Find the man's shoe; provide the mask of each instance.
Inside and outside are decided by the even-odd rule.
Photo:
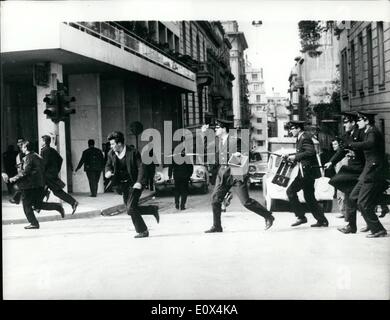
[[[381,218],[385,217],[386,214],[390,212],[390,210],[387,206],[383,206],[385,207],[382,209],[381,215],[380,213],[379,218]]]
[[[180,208],[179,204],[175,204],[175,207],[178,211]]]
[[[186,209],[185,206],[182,205],[180,208],[180,210],[185,210]]]
[[[335,217],[339,218],[345,218],[345,215],[344,214],[340,214]]]
[[[136,238],[144,238],[149,236],[149,233],[147,229],[146,231],[139,233],[135,236],[133,237]]]
[[[311,227],[328,227],[329,224],[327,220],[322,220],[324,221],[317,221],[317,223],[311,225]]]
[[[352,228],[350,225],[346,225],[346,226],[338,228],[336,229],[345,234],[353,233],[356,233],[357,231],[357,229],[356,228]]]
[[[61,216],[61,218],[64,218],[65,216],[65,211],[63,207],[62,206],[61,204],[61,209],[60,207],[59,212]]]
[[[307,223],[307,218],[305,217],[302,218],[297,220],[296,222],[291,225],[291,226],[295,227],[294,226],[302,225],[301,224]]]
[[[29,225],[24,227],[24,229],[39,229],[39,225],[35,225],[31,224]]]
[[[362,228],[358,231],[362,232],[366,232],[370,231],[369,227],[367,226]]]
[[[271,215],[268,219],[267,217],[265,222],[266,222],[265,230],[267,230],[273,225],[273,221],[276,219]]]
[[[366,236],[368,238],[374,238],[381,237],[385,237],[387,234],[386,230],[381,230],[375,233],[371,233]]]
[[[208,230],[204,232],[206,233],[210,233],[223,232],[223,231],[222,227],[217,227],[213,226]]]
[[[15,204],[20,204],[12,198],[10,198],[9,201],[10,203]]]
[[[79,204],[79,202],[78,201],[74,201],[76,202],[72,205],[72,209],[73,209],[71,214],[73,215],[75,212]]]

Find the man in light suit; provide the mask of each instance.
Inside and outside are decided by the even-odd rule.
[[[232,188],[239,198],[242,205],[247,209],[261,216],[265,219],[265,230],[269,229],[272,225],[275,218],[271,215],[273,214],[265,208],[257,201],[249,197],[248,186],[247,182],[248,178],[247,173],[244,177],[243,180],[237,179],[231,174],[231,169],[228,164],[229,159],[233,154],[231,146],[236,144],[238,152],[234,155],[241,156],[241,143],[246,143],[228,134],[229,130],[232,126],[232,122],[227,120],[219,119],[215,128],[217,139],[216,151],[215,152],[217,163],[217,175],[214,190],[212,196],[213,226],[208,230],[204,232],[208,233],[223,232],[221,221],[221,206],[225,196],[229,191]],[[204,132],[208,129],[208,125],[202,126],[202,131]]]

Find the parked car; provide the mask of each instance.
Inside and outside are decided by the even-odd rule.
[[[249,164],[249,183],[251,187],[257,185],[262,185],[264,175],[267,173],[268,169],[267,159],[268,155],[267,153],[255,153],[259,155],[260,156],[257,156],[251,157],[251,160]]]
[[[296,165],[291,172],[290,179],[287,187],[282,187],[276,184],[272,183],[272,181],[282,160],[280,154],[288,154],[296,152],[295,148],[282,148],[270,154],[266,173],[263,178],[263,193],[265,200],[267,209],[271,211],[275,209],[278,200],[288,201],[286,190],[298,174],[299,167]],[[317,199],[323,199],[320,201],[322,204],[325,212],[331,212],[332,208],[333,200],[334,188],[326,182],[321,179],[317,179],[319,183],[316,184],[315,189],[315,195]],[[302,189],[298,194],[299,201],[304,204],[305,202]]]
[[[208,193],[209,177],[209,173],[206,166],[194,164],[194,168],[193,173],[190,179],[189,187],[190,191],[197,191],[201,192],[205,194]],[[174,187],[174,182],[173,178],[169,180],[168,172],[169,168],[168,166],[160,167],[157,167],[154,179],[154,184],[156,193],[158,194],[162,192],[169,191],[173,191]]]

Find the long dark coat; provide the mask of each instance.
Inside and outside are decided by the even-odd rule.
[[[44,169],[45,182],[48,187],[52,190],[59,190],[64,188],[65,184],[59,177],[59,172],[60,172],[63,160],[59,153],[53,148],[48,146],[44,146],[41,150],[40,154],[44,161],[44,165],[45,171]]]

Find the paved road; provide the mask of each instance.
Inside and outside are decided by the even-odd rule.
[[[342,223],[334,214],[328,214],[331,227],[319,229],[309,228],[314,219],[308,213],[309,223],[293,229],[289,226],[296,218],[289,212],[276,212],[275,226],[264,232],[264,221],[261,217],[242,209],[236,198],[223,217],[224,232],[217,234],[203,234],[211,226],[210,195],[191,195],[186,212],[172,209],[172,197],[160,197],[150,202],[158,202],[161,208],[161,221],[158,225],[151,216],[144,217],[152,235],[144,239],[134,239],[134,230],[129,217],[124,214],[111,217],[43,222],[40,230],[24,230],[22,225],[3,225],[3,295],[5,299],[390,299],[390,238],[366,239],[365,234],[343,235],[335,229]],[[390,215],[382,220],[386,228],[390,231]],[[258,195],[259,189],[250,193]],[[358,221],[362,225],[360,216]]]

